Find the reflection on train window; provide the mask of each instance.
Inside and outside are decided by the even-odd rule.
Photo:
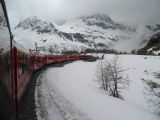
[[[3,61],[0,55],[0,68],[3,64]]]
[[[6,68],[7,66],[7,72],[10,77],[11,75],[11,71],[12,73],[11,66],[11,60],[9,59],[10,57],[10,55],[7,55],[7,63]]]
[[[27,69],[26,60],[26,56],[24,54],[20,53],[19,52],[18,59],[19,63],[18,64],[18,75],[20,76],[24,74],[24,73]]]
[[[23,75],[26,70],[27,69],[26,64],[19,64],[18,72],[20,77],[22,75],[22,73]]]
[[[41,57],[36,57],[35,60],[35,62],[37,66],[41,66]]]
[[[11,68],[11,64],[8,64],[7,67],[7,71],[8,75],[12,76],[11,75],[11,71],[12,72]]]

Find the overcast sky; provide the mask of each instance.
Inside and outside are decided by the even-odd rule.
[[[11,24],[12,27],[16,25],[19,21],[26,19],[28,17],[37,16],[44,19],[58,23],[59,23],[64,20],[72,19],[79,16],[100,13],[107,14],[114,20],[118,22],[135,25],[144,24],[149,24],[160,23],[160,0],[5,0],[6,2],[7,7],[10,20]]]

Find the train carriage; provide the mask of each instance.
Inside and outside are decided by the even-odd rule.
[[[65,62],[66,60],[66,55],[59,55],[58,58],[58,62]]]
[[[4,0],[0,0],[0,14],[4,12],[4,14],[6,21],[6,29],[8,37],[5,38],[7,39],[1,40],[0,38],[0,41],[4,41],[3,42],[7,41],[7,45],[6,48],[2,45],[0,49],[4,49],[3,53],[0,50],[0,97],[4,99],[0,99],[0,119],[8,120],[16,118],[16,114],[18,113],[18,109],[20,105],[24,93],[27,88],[28,83],[29,85],[30,79],[31,77],[34,72],[40,69],[44,66],[51,64],[59,63],[67,61],[82,60],[87,58],[87,56],[73,54],[71,55],[45,55],[37,53],[33,54],[29,53],[29,50],[24,49],[23,47],[15,42],[14,42],[12,33],[10,28],[6,9],[5,5]]]
[[[47,59],[43,56],[45,55],[39,54],[35,54],[33,55],[32,56],[32,60],[33,64],[32,62],[33,66],[33,70],[38,70],[39,69],[46,64],[45,60],[46,61],[45,59]]]
[[[15,87],[16,91],[15,95],[16,93],[18,104],[24,92],[26,87],[28,84],[30,80],[30,78],[34,69],[33,68],[33,61],[32,56],[24,51],[17,49],[14,45],[13,49],[13,53],[14,67],[14,71]]]
[[[53,64],[59,62],[59,60],[58,56],[54,55],[47,55],[45,56],[46,60],[46,64]]]
[[[91,56],[83,55],[44,55],[36,53],[37,54],[31,54],[17,45],[17,43],[14,43],[12,49],[12,58],[10,52],[10,51],[0,54],[0,74],[4,74],[0,76],[2,76],[3,84],[5,84],[7,86],[6,88],[10,94],[11,98],[14,98],[13,101],[15,111],[17,111],[21,103],[21,99],[24,93],[27,88],[28,83],[29,84],[31,76],[34,72],[40,69],[44,66],[51,64],[59,63],[67,61],[84,60],[89,58]],[[10,79],[12,78],[11,76],[13,72],[13,80]]]
[[[11,56],[10,52],[4,52],[6,53],[1,53],[0,56],[0,75],[1,73],[0,77],[2,78],[0,78],[7,89],[6,89],[11,96],[12,94],[12,87],[11,72],[11,58],[10,60]]]

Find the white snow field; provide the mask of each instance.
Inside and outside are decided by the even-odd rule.
[[[36,108],[37,112],[38,120],[160,120],[160,116],[157,115],[148,107],[145,92],[145,82],[141,79],[150,80],[159,80],[154,77],[154,72],[160,72],[160,57],[147,56],[127,55],[120,55],[119,58],[123,69],[129,69],[124,73],[129,76],[130,86],[122,91],[121,94],[125,100],[122,100],[108,96],[106,92],[99,88],[99,84],[96,81],[95,73],[96,71],[96,66],[98,62],[89,62],[79,61],[68,64],[62,67],[50,68],[46,69],[39,77],[37,82],[35,95],[36,101]],[[110,59],[115,55],[106,55],[104,59]]]

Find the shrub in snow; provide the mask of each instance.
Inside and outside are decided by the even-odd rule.
[[[153,109],[156,113],[160,114],[160,84],[151,80],[150,81],[146,81],[147,85],[145,89],[147,90],[145,91],[147,100],[151,108],[153,108]]]
[[[96,71],[97,80],[99,83],[101,88],[102,88],[109,93],[109,95],[114,97],[119,98],[121,97],[119,93],[120,93],[120,90],[125,88],[128,87],[129,83],[128,76],[126,76],[123,74],[125,70],[122,69],[120,65],[118,60],[118,56],[114,57],[113,59],[109,61],[110,60],[99,61],[98,65],[97,66],[97,73]]]
[[[97,69],[96,74],[97,80],[100,85],[100,89],[101,88],[107,91],[108,89],[108,79],[106,77],[106,73],[104,65],[104,62],[101,60],[100,60],[97,65]]]

